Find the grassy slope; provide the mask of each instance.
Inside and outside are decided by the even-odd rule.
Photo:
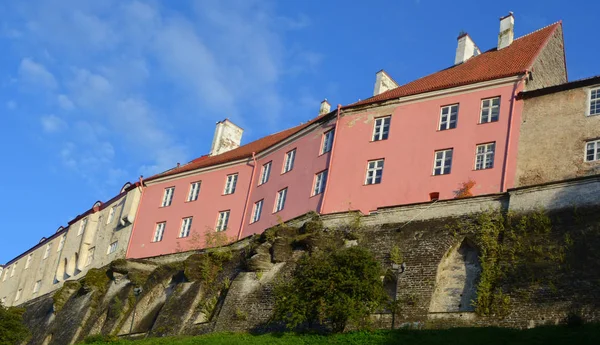
[[[560,327],[541,327],[529,330],[521,330],[494,328],[457,328],[445,330],[435,330],[413,331],[406,330],[394,331],[359,332],[327,336],[313,335],[271,334],[254,336],[247,334],[213,334],[196,337],[152,338],[135,341],[122,341],[107,343],[94,343],[101,344],[145,345],[204,345],[221,345],[230,344],[253,345],[284,345],[358,344],[389,345],[393,344],[414,345],[444,345],[483,344],[487,345],[514,344],[532,345],[573,344],[577,345],[592,344],[600,344],[600,325],[588,325],[574,328]]]

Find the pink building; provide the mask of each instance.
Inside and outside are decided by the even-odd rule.
[[[567,82],[561,22],[513,40],[514,19],[512,14],[501,19],[498,46],[482,53],[467,34],[459,35],[454,66],[400,86],[383,71],[378,72],[373,97],[329,112],[329,103],[323,102],[319,117],[307,123],[240,146],[242,130],[228,121],[218,122],[211,154],[147,179],[127,254],[127,258],[140,258],[204,247],[205,233],[222,232],[232,239],[240,239],[311,211],[330,213],[358,210],[366,214],[381,207],[453,198],[464,182],[475,181],[470,193],[477,195],[502,192],[514,185],[522,101],[514,98],[519,92]]]

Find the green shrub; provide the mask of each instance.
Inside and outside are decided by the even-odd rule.
[[[23,322],[23,315],[26,309],[10,307],[12,308],[6,308],[0,304],[0,345],[8,345],[21,344],[29,335],[29,331]]]
[[[286,282],[280,282],[275,288],[275,320],[283,321],[289,329],[293,329],[305,323],[329,327],[333,332],[342,332],[348,324],[352,324],[359,328],[365,324],[369,315],[382,305],[386,298],[380,278],[382,272],[378,263],[370,252],[360,247],[352,247],[331,251],[319,251],[304,257],[300,260],[292,278]]]
[[[95,344],[99,343],[103,344],[110,343],[115,343],[119,341],[118,337],[113,335],[109,335],[95,334],[96,335],[91,335],[85,338],[84,341],[85,344]]]
[[[61,288],[56,291],[53,296],[54,305],[54,312],[59,312],[63,307],[70,297],[81,288],[81,284],[77,281],[66,281]]]

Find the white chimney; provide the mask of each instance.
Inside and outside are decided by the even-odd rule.
[[[330,112],[331,106],[329,102],[326,99],[322,101],[320,105],[319,114],[320,115],[326,114]]]
[[[467,33],[463,33],[458,36],[458,43],[456,51],[455,61],[454,64],[457,65],[462,63],[474,56],[479,55],[480,51],[471,38]]]
[[[507,16],[500,18],[500,31],[498,37],[498,44],[497,49],[500,50],[507,47],[511,45],[514,39],[514,17],[511,11]]]
[[[376,73],[376,79],[373,96],[379,95],[380,94],[391,89],[397,88],[399,86],[384,70],[380,70],[380,71]]]
[[[217,155],[234,149],[240,146],[242,135],[244,130],[227,119],[223,120],[224,121],[217,122],[214,136],[210,153],[208,154],[211,156]]]

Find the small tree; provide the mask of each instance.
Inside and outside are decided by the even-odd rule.
[[[21,344],[29,335],[29,331],[23,323],[23,315],[26,310],[19,308],[6,308],[0,304],[0,345],[10,345]]]
[[[385,301],[386,297],[380,277],[382,273],[380,266],[371,253],[365,249],[358,247],[350,247],[331,252],[318,251],[301,259],[294,273],[293,278],[276,286],[275,293],[276,302],[275,311],[275,319],[284,322],[288,328],[293,329],[302,324],[328,326],[335,332],[342,332],[350,322],[359,327],[365,324],[368,316],[372,313]]]
[[[473,195],[471,189],[475,186],[476,182],[474,180],[470,179],[466,182],[461,182],[461,186],[458,190],[454,191],[455,197],[456,198],[461,198],[472,197]]]

